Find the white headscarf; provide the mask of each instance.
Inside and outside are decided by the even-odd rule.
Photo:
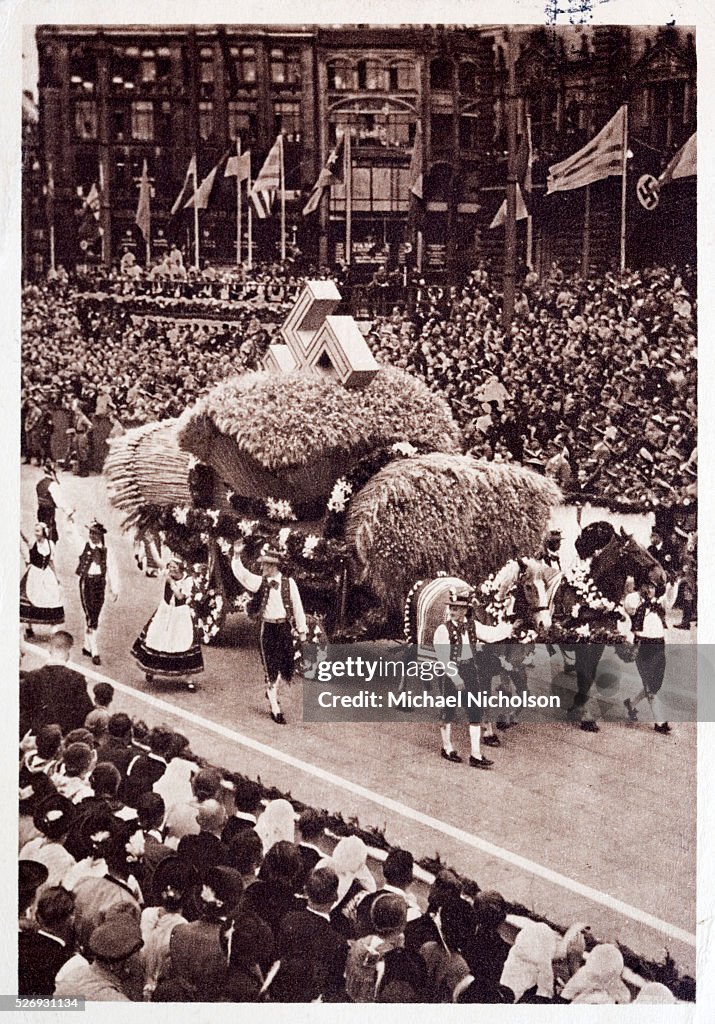
[[[671,991],[663,984],[655,982],[647,982],[639,992],[634,1001],[635,1003],[654,1004],[674,1004],[678,1001]]]
[[[561,993],[562,999],[575,1003],[630,1003],[630,992],[621,979],[624,963],[619,949],[614,944],[601,944],[594,947],[585,963],[567,983]]]
[[[367,866],[367,858],[368,852],[365,844],[358,836],[349,836],[341,839],[336,846],[331,857],[324,858],[315,867],[332,867],[338,875],[338,902],[347,893],[354,880],[358,881],[367,892],[375,892],[377,888],[375,880]]]
[[[553,997],[554,978],[552,962],[560,942],[560,936],[545,923],[528,922],[520,931],[509,953],[501,975],[501,984],[513,990],[515,1003],[529,989],[536,985],[536,995],[549,998]]]
[[[279,841],[287,841],[293,843],[295,839],[295,812],[290,802],[284,799],[270,801],[258,820],[255,829],[262,841],[264,854]]]

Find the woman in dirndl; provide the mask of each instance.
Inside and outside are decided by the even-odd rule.
[[[155,676],[169,677],[184,682],[186,677],[200,673],[204,669],[202,653],[197,634],[191,602],[194,580],[188,575],[179,559],[171,557],[159,574],[164,580],[164,589],[162,599],[156,611],[134,643],[131,653],[144,670],[147,682],[152,682]],[[194,683],[187,681],[188,690],[195,690]]]
[[[63,604],[62,589],[54,567],[54,558],[55,546],[50,539],[49,529],[45,523],[37,522],[34,531],[35,540],[32,545],[23,537],[27,550],[26,560],[27,568],[21,582],[20,593],[20,621],[27,624],[25,636],[28,640],[35,635],[33,625],[45,625],[53,628],[63,623],[65,618]]]

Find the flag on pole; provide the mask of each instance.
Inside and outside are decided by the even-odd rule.
[[[248,180],[250,173],[250,165],[251,155],[250,150],[243,154],[230,156],[226,164],[225,177],[236,176],[240,182]]]
[[[282,138],[280,134],[270,150],[249,194],[250,199],[257,215],[261,219],[265,219],[270,215],[274,199],[282,184],[281,165]]]
[[[623,174],[624,155],[626,135],[626,118],[627,108],[624,104],[611,119],[588,144],[571,156],[549,168],[547,183],[547,195],[554,192],[579,188],[610,176],[619,176]]]
[[[325,190],[344,180],[344,162],[343,155],[345,143],[345,133],[339,139],[327,159],[325,165],[321,170],[302,212],[303,216],[307,216],[318,209]]]
[[[529,215],[522,191],[521,187],[517,181],[516,188],[516,221],[526,219]],[[502,226],[506,220],[507,200],[504,199],[493,219],[489,226],[492,229]]]
[[[143,164],[142,175],[140,180],[138,204],[136,213],[135,222],[148,246],[150,239],[151,221],[150,198],[151,192],[148,174],[147,161],[145,158]]]
[[[195,206],[199,211],[218,204],[221,190],[221,185],[225,177],[225,169],[229,159],[228,151],[221,159],[218,164],[213,167],[200,184],[194,193],[185,204],[185,209],[191,209]]]
[[[422,133],[420,124],[418,121],[416,129],[409,171],[410,193],[419,200],[423,200],[424,196],[423,154]]]
[[[661,186],[669,183],[673,180],[697,175],[697,153],[696,134],[695,132],[678,151],[657,180]]]
[[[93,183],[88,193],[84,198],[78,233],[80,240],[80,246],[84,251],[101,236],[102,232],[99,224],[100,214],[100,194],[96,183]]]
[[[193,154],[189,163],[183,185],[171,209],[170,214],[171,217],[175,216],[181,209],[185,207],[188,199],[192,196],[196,189],[197,175],[197,167],[196,154]]]

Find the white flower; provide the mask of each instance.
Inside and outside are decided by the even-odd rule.
[[[232,550],[232,544],[226,538],[220,537],[218,540],[218,544],[219,548],[224,555],[228,555]]]
[[[392,445],[392,451],[407,457],[413,456],[417,454],[417,449],[408,442],[404,441],[402,442],[397,442]]]
[[[289,501],[281,499],[268,498],[265,501],[267,514],[270,518],[282,521],[291,520],[295,520],[296,518]]]
[[[278,543],[280,548],[285,549],[291,532],[291,529],[288,527],[283,527],[278,534]]]
[[[188,522],[187,521],[189,511],[188,507],[183,506],[181,507],[174,507],[172,514],[177,523],[184,525]]]
[[[193,455],[189,453],[187,460],[187,465],[189,469],[193,469],[197,465],[199,460]]]
[[[352,486],[343,476],[336,481],[327,504],[327,508],[331,511],[338,512],[344,511],[349,497],[353,490]]]
[[[577,619],[579,616],[581,605],[579,604],[575,604],[572,609],[571,613],[572,617]]]
[[[316,535],[310,534],[305,539],[302,551],[302,556],[305,558],[312,558],[316,548],[320,541],[320,538]]]
[[[586,624],[577,628],[575,631],[577,634],[583,637],[587,637],[590,636],[590,631],[591,633],[590,626]]]
[[[220,514],[218,510],[206,510],[206,514],[208,518],[212,521],[214,526],[217,526]]]

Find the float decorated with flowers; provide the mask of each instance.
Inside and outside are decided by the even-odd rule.
[[[323,616],[332,638],[399,636],[405,599],[415,580],[442,571],[481,581],[510,559],[538,547],[560,493],[553,482],[523,467],[477,460],[463,453],[462,435],[446,403],[422,381],[395,367],[376,365],[353,318],[329,315],[340,297],[331,282],[310,282],[280,332],[285,344],[271,345],[262,371],[244,373],[219,384],[178,419],[136,428],[114,441],[105,467],[111,498],[124,515],[124,526],[140,537],[158,538],[199,574],[197,621],[207,641],[218,633],[226,615],[246,602],[229,566],[233,541],[241,539],[249,564],[267,542],[283,551],[309,612]]]

